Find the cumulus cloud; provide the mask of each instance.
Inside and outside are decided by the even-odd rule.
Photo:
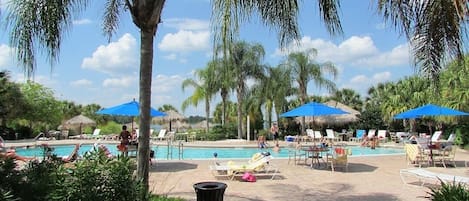
[[[73,22],[74,25],[81,25],[90,24],[93,22],[89,19],[85,19],[87,18],[83,19],[75,20]]]
[[[376,73],[370,76],[364,75],[363,74],[352,77],[349,81],[341,86],[341,88],[348,88],[352,89],[356,91],[362,95],[365,96],[369,88],[377,84],[378,83],[383,83],[388,81],[391,79],[392,73],[387,71],[383,72]]]
[[[136,78],[132,76],[126,76],[128,77],[113,78],[109,78],[104,80],[102,85],[104,86],[102,87],[113,88],[126,88],[131,86],[136,80]]]
[[[163,26],[174,28],[178,30],[194,30],[198,31],[202,30],[205,31],[209,29],[209,21],[203,20],[184,18],[171,18],[163,21]]]
[[[156,76],[153,80],[152,88],[152,92],[159,93],[159,94],[163,93],[167,93],[176,90],[180,90],[181,83],[185,79],[179,75],[175,75],[169,76],[160,74]]]
[[[92,81],[85,79],[79,79],[81,80],[77,80],[70,82],[70,85],[76,87],[83,87],[90,86],[94,83]]]
[[[181,30],[176,33],[170,33],[165,35],[160,43],[159,42],[158,48],[163,51],[174,52],[181,52],[200,51],[204,51],[209,49],[209,39],[210,35],[209,31],[193,31]]]
[[[122,73],[122,71],[130,69],[137,69],[138,65],[137,44],[136,40],[131,34],[127,33],[122,36],[118,41],[111,43],[107,45],[102,45],[97,48],[91,57],[84,58],[81,67],[85,69],[89,69],[113,75],[116,74]]]
[[[291,43],[285,48],[276,50],[273,56],[285,56],[292,52],[304,51],[313,48],[317,50],[317,54],[314,59],[319,62],[331,61],[337,64],[346,64],[354,66],[376,67],[395,66],[409,63],[409,52],[407,44],[397,46],[388,52],[382,52],[376,47],[372,38],[368,36],[352,36],[341,43],[337,45],[330,41],[326,41],[322,39],[313,39],[307,36],[305,36],[299,41]]]

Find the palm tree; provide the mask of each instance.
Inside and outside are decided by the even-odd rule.
[[[74,15],[84,10],[88,4],[88,0],[56,1],[58,0],[45,0],[41,1],[10,1],[8,7],[7,23],[11,27],[10,40],[12,46],[16,48],[16,55],[19,61],[23,66],[28,77],[32,75],[37,67],[35,59],[36,51],[45,51],[49,60],[53,65],[58,59],[58,54],[60,49],[62,34],[68,30]],[[165,0],[137,0],[133,1],[123,0],[110,1],[105,1],[103,29],[104,33],[110,38],[117,28],[120,14],[125,11],[129,11],[132,17],[133,22],[140,30],[141,37],[140,78],[139,96],[140,108],[140,134],[141,138],[139,142],[137,172],[138,177],[143,180],[145,189],[148,189],[148,175],[149,165],[148,160],[150,152],[149,143],[151,94],[151,90],[153,59],[153,40],[158,28]]]
[[[189,78],[183,81],[182,86],[183,91],[186,87],[190,86],[195,89],[194,94],[189,97],[183,101],[182,106],[183,111],[190,105],[197,106],[200,101],[205,101],[205,109],[207,122],[206,125],[206,131],[209,132],[210,107],[210,102],[213,96],[217,92],[217,88],[215,84],[216,77],[215,70],[216,63],[210,61],[206,69],[201,69],[197,70],[195,74],[198,78],[198,81]]]
[[[230,92],[234,88],[235,84],[235,80],[230,71],[233,70],[227,65],[223,65],[225,64],[222,59],[216,59],[212,61],[215,68],[216,77],[217,79],[213,80],[216,82],[215,85],[218,88],[222,101],[221,125],[225,125],[227,118],[227,104]]]
[[[292,80],[294,80],[298,86],[298,90],[297,94],[300,100],[301,105],[305,104],[307,100],[308,96],[307,91],[307,86],[310,81],[313,81],[315,85],[319,88],[323,87],[330,91],[335,91],[336,87],[335,83],[325,77],[325,73],[330,73],[334,79],[337,75],[337,69],[332,63],[328,62],[322,63],[323,64],[315,63],[311,58],[311,56],[316,56],[317,52],[315,49],[310,49],[310,50],[303,52],[290,53],[287,60],[285,64],[291,71]],[[302,117],[301,126],[301,132],[304,132],[305,128],[305,119],[306,118]]]
[[[363,102],[361,99],[360,94],[359,94],[355,91],[353,89],[349,89],[345,88],[335,92],[332,97],[333,100],[340,102],[353,108],[359,111],[363,110],[362,109]]]
[[[238,121],[238,138],[241,139],[243,134],[243,101],[246,94],[246,90],[247,86],[246,81],[251,78],[258,78],[262,75],[263,71],[263,67],[261,63],[265,53],[262,45],[258,44],[249,44],[245,42],[237,42],[231,46],[231,49],[228,62],[232,71],[232,75],[236,80],[236,89],[238,105],[237,111]]]
[[[469,19],[469,5],[466,0],[401,0],[397,1],[393,0],[378,0],[378,10],[383,16],[385,20],[390,21],[390,24],[398,29],[405,34],[411,45],[415,64],[419,67],[420,71],[437,80],[440,72],[448,58],[452,59],[456,58],[462,62],[464,51],[464,40],[467,35],[466,25]]]

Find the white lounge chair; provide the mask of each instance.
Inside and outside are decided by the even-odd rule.
[[[327,134],[326,138],[331,140],[334,141],[339,141],[339,138],[335,136],[335,133],[333,129],[326,129],[326,134]]]
[[[431,138],[431,142],[435,142],[439,141],[442,133],[442,131],[435,131]]]
[[[161,129],[159,132],[159,133],[156,139],[159,140],[164,140],[165,138],[166,133],[166,129]]]
[[[387,131],[385,130],[378,130],[377,135],[379,141],[383,141],[385,143],[387,142],[387,138],[386,135]]]
[[[448,174],[432,172],[425,169],[417,168],[410,168],[408,169],[401,169],[400,172],[401,179],[405,184],[409,184],[407,180],[404,178],[411,176],[417,177],[420,183],[421,182],[420,186],[422,186],[429,182],[434,182],[434,184],[439,184],[440,180],[446,182],[453,182],[453,181],[458,183],[469,184],[469,177],[459,176],[452,175]]]

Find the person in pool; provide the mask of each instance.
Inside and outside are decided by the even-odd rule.
[[[264,135],[260,135],[258,138],[258,147],[261,149],[268,147],[266,145],[265,137]]]

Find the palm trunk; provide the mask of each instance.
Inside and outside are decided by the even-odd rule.
[[[237,116],[238,134],[238,139],[242,139],[243,129],[242,110],[243,96],[243,92],[242,87],[238,87],[237,90],[237,99],[238,103],[237,110]]]
[[[153,52],[153,46],[154,34],[153,30],[145,30],[141,29],[141,46],[140,81],[140,87],[139,91],[140,99],[140,108],[139,137],[137,172],[138,178],[142,180],[144,185],[144,189],[148,189],[149,169],[149,164],[150,146],[149,139],[151,116],[150,118],[151,96],[152,70]]]
[[[206,132],[209,133],[209,127],[210,111],[210,103],[209,98],[211,97],[206,97],[205,104],[206,120],[207,118],[206,125]]]
[[[221,93],[222,101],[222,116],[221,120],[222,126],[224,126],[226,122],[226,117],[227,117],[226,113],[226,109],[227,97],[228,93],[227,90],[223,89],[222,89],[220,93]]]

